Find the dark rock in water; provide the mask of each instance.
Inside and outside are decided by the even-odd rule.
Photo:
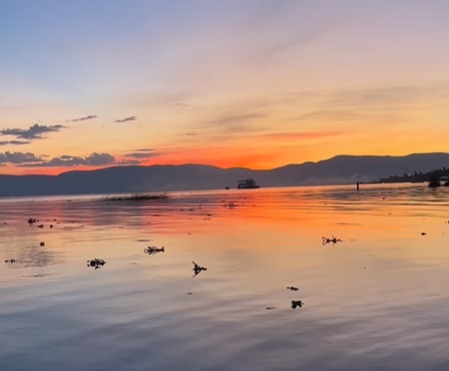
[[[291,303],[291,307],[294,309],[298,307],[302,307],[303,306],[303,302],[300,300],[292,300]]]
[[[96,269],[101,268],[99,267],[105,266],[103,265],[107,263],[102,259],[99,259],[95,258],[91,260],[87,260],[87,266],[94,267]]]

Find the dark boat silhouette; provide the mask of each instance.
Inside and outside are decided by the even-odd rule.
[[[254,180],[255,179],[247,178],[249,179],[238,180],[237,188],[240,189],[252,189],[259,188],[259,187]]]

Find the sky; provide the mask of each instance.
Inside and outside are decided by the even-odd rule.
[[[403,155],[427,152],[449,152],[449,1],[442,0],[60,0],[0,0],[0,174],[58,174],[65,171],[93,169],[112,166],[192,163],[218,166],[269,169],[289,164],[323,160],[340,154],[357,155]]]

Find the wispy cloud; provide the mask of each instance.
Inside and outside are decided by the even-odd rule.
[[[89,116],[83,116],[85,117],[76,118],[69,121],[73,122],[76,122],[90,120],[95,119],[99,116],[95,115],[87,115]]]
[[[234,111],[218,112],[203,120],[203,127],[209,130],[212,130],[221,135],[239,135],[243,133],[254,133],[264,131],[264,128],[262,122],[270,116],[264,113],[251,111],[251,109],[246,109],[246,111],[236,106]],[[233,113],[236,111],[243,111],[243,113]]]
[[[28,144],[31,142],[27,141],[11,140],[13,141],[0,141],[0,146],[9,145],[23,145]]]
[[[140,149],[136,149],[133,151],[140,152],[152,152],[155,150],[151,148],[142,148]]]
[[[159,156],[159,154],[151,151],[152,152],[136,152],[125,154],[125,158],[126,157],[137,159],[145,159],[157,156]]]
[[[122,119],[115,120],[116,123],[125,123],[123,122],[133,121],[137,120],[137,117],[135,116],[129,116],[131,117],[127,117]]]
[[[38,163],[42,161],[42,159],[29,152],[23,153],[25,152],[12,152],[6,151],[8,152],[0,153],[0,164],[4,164],[9,163],[17,165],[24,164],[29,164]]]
[[[59,125],[60,124],[47,126],[45,125],[33,124],[30,128],[26,130],[18,128],[0,130],[0,135],[7,136],[14,136],[19,139],[44,139],[43,134],[51,132],[55,132],[59,131],[67,126]]]
[[[244,124],[244,123],[254,119],[258,119],[266,116],[264,114],[256,113],[247,113],[245,114],[225,114],[221,116],[216,117],[214,120],[211,120],[211,123],[225,126],[229,125]]]
[[[338,130],[325,131],[303,132],[283,132],[273,133],[261,134],[257,136],[253,136],[252,138],[262,138],[265,140],[277,140],[288,141],[309,140],[327,138],[339,136],[348,134],[348,131]]]
[[[197,136],[198,134],[194,132],[185,132],[187,133],[181,133],[177,135],[179,136]]]
[[[177,107],[184,108],[191,106],[190,105],[182,102],[179,102],[175,103],[176,108]]]

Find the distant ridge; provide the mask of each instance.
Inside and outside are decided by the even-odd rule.
[[[261,187],[354,183],[358,181],[368,182],[398,174],[429,171],[438,168],[449,167],[449,153],[428,153],[426,154],[413,154],[406,156],[361,156],[341,155],[317,162],[306,162],[302,164],[292,164],[268,170],[254,170],[242,168],[234,168],[224,169],[212,166],[191,164],[178,165],[129,166],[113,167],[90,171],[69,171],[56,176],[40,175],[26,175],[22,176],[0,175],[0,196],[21,196],[44,195],[121,193],[184,190],[221,189],[227,187],[236,188],[237,179],[254,178]]]

